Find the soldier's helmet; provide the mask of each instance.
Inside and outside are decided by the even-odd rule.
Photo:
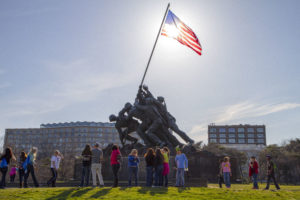
[[[117,117],[117,116],[113,114],[112,113],[109,117],[110,122],[115,121],[116,121]]]
[[[127,102],[124,107],[127,109],[131,109],[132,105],[131,103]]]
[[[158,95],[157,100],[161,102],[161,103],[164,102],[164,97],[160,96],[159,97]]]
[[[148,86],[147,85],[143,85],[143,89],[148,90]]]

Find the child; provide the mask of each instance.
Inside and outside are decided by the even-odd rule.
[[[4,150],[6,151],[1,155],[0,160],[0,170],[2,174],[2,178],[0,184],[0,188],[4,189],[6,185],[5,178],[6,180],[6,175],[8,170],[8,166],[11,160],[11,159],[15,160],[15,158],[12,151],[10,147],[8,147]]]
[[[227,188],[230,188],[231,187],[230,180],[230,176],[232,176],[231,169],[231,165],[229,161],[229,157],[225,157],[223,162],[222,163],[222,169],[224,181]]]
[[[147,170],[146,185],[147,187],[151,187],[153,182],[153,177],[154,161],[155,158],[154,151],[152,148],[148,148],[147,151],[148,152],[144,155],[146,163],[146,172]]]
[[[161,152],[161,149],[159,148],[157,148],[155,152],[154,164],[155,172],[155,180],[154,187],[158,187],[163,186],[163,169],[164,157]]]
[[[176,175],[176,187],[184,187],[184,172],[188,170],[188,162],[187,158],[184,153],[182,153],[180,148],[178,147],[176,147],[176,152],[177,154],[175,158],[177,172]]]
[[[25,168],[24,170],[25,163],[27,156],[27,155],[24,151],[22,152],[21,153],[19,159],[18,166],[19,164],[18,168],[19,167],[18,169],[19,175],[20,188],[24,187],[23,186],[23,182],[25,174]]]
[[[136,149],[132,149],[132,150],[128,158],[128,163],[129,175],[128,184],[129,188],[131,185],[131,181],[133,174],[135,178],[135,186],[138,186],[138,165],[140,161],[138,157],[138,151]]]
[[[87,144],[84,149],[82,153],[82,173],[80,187],[83,187],[85,181],[85,186],[88,187],[89,185],[90,176],[91,168],[91,163],[92,153],[91,146]]]
[[[222,168],[222,164],[223,160],[221,158],[219,161],[219,169],[218,180],[219,188],[222,188],[222,183],[224,182],[223,177]]]
[[[256,160],[255,156],[252,156],[249,164],[249,177],[251,177],[252,175],[253,181],[253,189],[258,189],[257,176],[258,178],[258,162]]]
[[[10,171],[10,175],[9,173],[10,177],[10,182],[13,183],[14,183],[14,181],[16,174],[17,169],[15,165],[13,165]]]
[[[166,147],[165,146],[162,150],[162,151],[164,158],[163,167],[164,165],[163,174],[163,180],[165,183],[165,187],[168,187],[168,182],[169,166],[169,155],[170,157],[169,149]]]
[[[270,182],[272,178],[273,180],[273,181],[278,191],[280,188],[276,181],[275,176],[275,166],[272,160],[272,157],[269,155],[265,156],[267,157],[267,184],[265,190],[268,190],[269,188]]]

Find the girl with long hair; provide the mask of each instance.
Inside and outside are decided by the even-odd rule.
[[[154,164],[155,170],[155,182],[154,186],[158,187],[163,185],[163,169],[164,157],[161,152],[161,149],[157,148],[155,154]]]
[[[85,185],[86,187],[89,186],[89,180],[91,169],[91,165],[92,151],[91,146],[87,144],[84,149],[82,153],[82,174],[80,187],[83,187],[84,185],[84,180],[86,184]]]
[[[24,168],[25,162],[27,158],[27,154],[23,151],[22,151],[19,157],[18,166],[19,180],[20,184],[20,188],[24,187],[23,186],[23,182],[25,174],[25,170]]]
[[[0,157],[0,170],[2,174],[2,176],[0,184],[0,188],[5,188],[6,186],[6,181],[5,183],[6,177],[6,175],[8,170],[8,166],[10,163],[11,159],[15,160],[15,157],[13,153],[11,148],[10,147],[6,147],[4,152]]]
[[[162,150],[163,158],[164,156],[163,169],[163,181],[165,185],[166,188],[168,185],[168,175],[170,170],[169,167],[170,152],[168,148],[169,147],[164,147]]]
[[[111,158],[111,163],[113,175],[114,180],[112,188],[113,187],[118,187],[118,172],[120,168],[121,154],[119,150],[119,149],[118,145],[114,144],[116,145],[113,145],[112,149]]]
[[[153,149],[152,148],[148,148],[146,154],[144,156],[146,163],[146,175],[147,173],[146,180],[146,186],[151,187],[153,182],[153,176],[154,162],[155,154]]]
[[[25,163],[26,161],[26,167],[25,171],[26,171],[24,178],[24,187],[27,188],[28,186],[28,179],[30,173],[32,178],[32,179],[34,183],[35,187],[39,187],[39,184],[36,178],[35,174],[34,165],[36,164],[35,162],[38,150],[37,147],[32,147],[27,157]]]

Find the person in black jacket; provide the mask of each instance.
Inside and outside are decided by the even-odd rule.
[[[269,155],[265,156],[267,157],[267,184],[265,190],[268,190],[269,188],[271,179],[273,179],[274,185],[275,185],[277,190],[281,189],[280,188],[276,180],[275,175],[275,165],[272,160],[272,157]]]
[[[8,146],[5,150],[5,152],[1,155],[0,160],[0,170],[2,174],[2,178],[0,184],[0,188],[5,188],[6,184],[5,179],[6,181],[6,175],[8,170],[8,166],[11,160],[11,159],[15,160],[15,158],[13,154],[12,149],[9,147]]]
[[[163,166],[164,158],[161,152],[161,149],[157,148],[155,154],[154,162],[155,172],[155,182],[154,186],[158,187],[163,186]]]
[[[82,173],[80,188],[84,186],[84,180],[86,184],[85,185],[86,187],[89,186],[89,182],[91,169],[91,162],[92,154],[91,147],[90,145],[86,145],[85,148],[82,153],[82,166],[83,164]]]
[[[149,148],[148,147],[147,152],[144,157],[145,157],[146,165],[147,178],[146,179],[146,186],[151,187],[153,182],[153,177],[154,161],[155,158],[154,151],[152,148]]]

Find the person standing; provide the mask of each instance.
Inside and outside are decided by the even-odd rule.
[[[269,188],[271,179],[273,179],[274,185],[275,185],[277,190],[281,189],[280,188],[276,180],[275,175],[275,165],[273,161],[272,162],[272,157],[269,155],[265,156],[267,157],[267,184],[265,190],[268,190]]]
[[[14,183],[14,180],[16,175],[17,169],[15,165],[13,165],[11,169],[9,174],[10,176],[10,183]]]
[[[188,170],[188,160],[185,154],[181,152],[181,150],[178,146],[176,149],[176,154],[177,154],[175,158],[177,172],[176,175],[176,187],[184,187],[185,182],[184,181],[184,172]]]
[[[253,181],[253,189],[259,189],[258,186],[257,178],[258,176],[259,170],[258,172],[259,165],[258,167],[258,162],[256,160],[255,156],[252,156],[249,164],[249,177],[252,177]]]
[[[4,152],[0,157],[0,170],[2,174],[1,182],[0,183],[0,188],[3,189],[6,187],[6,175],[8,170],[8,166],[10,163],[11,159],[15,160],[15,158],[11,148],[9,147],[7,147]]]
[[[25,174],[25,170],[24,168],[26,163],[25,163],[27,156],[27,155],[24,151],[22,152],[21,153],[19,159],[18,165],[19,181],[20,185],[19,186],[21,189],[23,186],[23,182]]]
[[[168,175],[170,170],[169,168],[169,164],[170,152],[168,148],[166,147],[165,146],[162,150],[163,156],[164,156],[163,169],[163,180],[165,187],[168,187]]]
[[[138,186],[138,165],[140,161],[138,157],[138,151],[136,149],[132,149],[132,150],[129,156],[128,157],[128,165],[129,175],[128,182],[128,186],[131,187],[132,176],[136,177],[135,178],[135,186]]]
[[[90,145],[86,145],[85,148],[82,153],[82,171],[81,182],[80,187],[83,187],[85,181],[85,186],[87,187],[89,186],[89,182],[91,170],[91,166],[92,152],[91,147]]]
[[[99,143],[96,143],[93,148],[92,153],[91,169],[92,173],[93,187],[96,187],[97,183],[96,176],[98,176],[99,183],[100,187],[103,187],[104,185],[103,179],[101,171],[101,162],[103,158],[103,152],[100,148],[100,147]]]
[[[155,158],[154,151],[152,148],[149,148],[148,147],[147,152],[144,156],[146,163],[146,186],[151,187],[153,183],[153,177],[154,161]]]
[[[154,162],[155,172],[155,181],[154,186],[156,187],[163,186],[163,169],[164,157],[161,152],[161,149],[157,148],[155,154]]]
[[[219,169],[218,180],[219,188],[222,188],[222,185],[224,181],[223,179],[222,166],[223,159],[220,159],[219,162]]]
[[[51,160],[50,168],[52,175],[52,177],[48,180],[47,184],[49,188],[50,184],[52,184],[52,187],[56,187],[56,181],[59,167],[61,159],[63,159],[63,155],[58,151],[60,150],[56,150],[54,153],[54,155],[52,155]]]
[[[229,157],[226,156],[224,159],[224,161],[222,163],[222,169],[224,181],[227,188],[230,188],[231,186],[230,180],[230,176],[232,176],[231,169],[231,165],[229,161],[230,160]]]
[[[28,186],[28,179],[30,173],[32,178],[32,179],[34,183],[35,187],[39,187],[39,184],[37,180],[35,175],[35,171],[34,167],[36,164],[35,162],[38,150],[36,147],[32,147],[29,153],[28,154],[27,158],[25,162],[25,170],[26,172],[24,178],[24,187],[27,188]]]
[[[113,175],[113,186],[111,187],[118,187],[118,172],[120,168],[121,154],[119,150],[119,149],[118,145],[114,144],[116,145],[113,145],[112,149],[111,158],[111,163]]]

